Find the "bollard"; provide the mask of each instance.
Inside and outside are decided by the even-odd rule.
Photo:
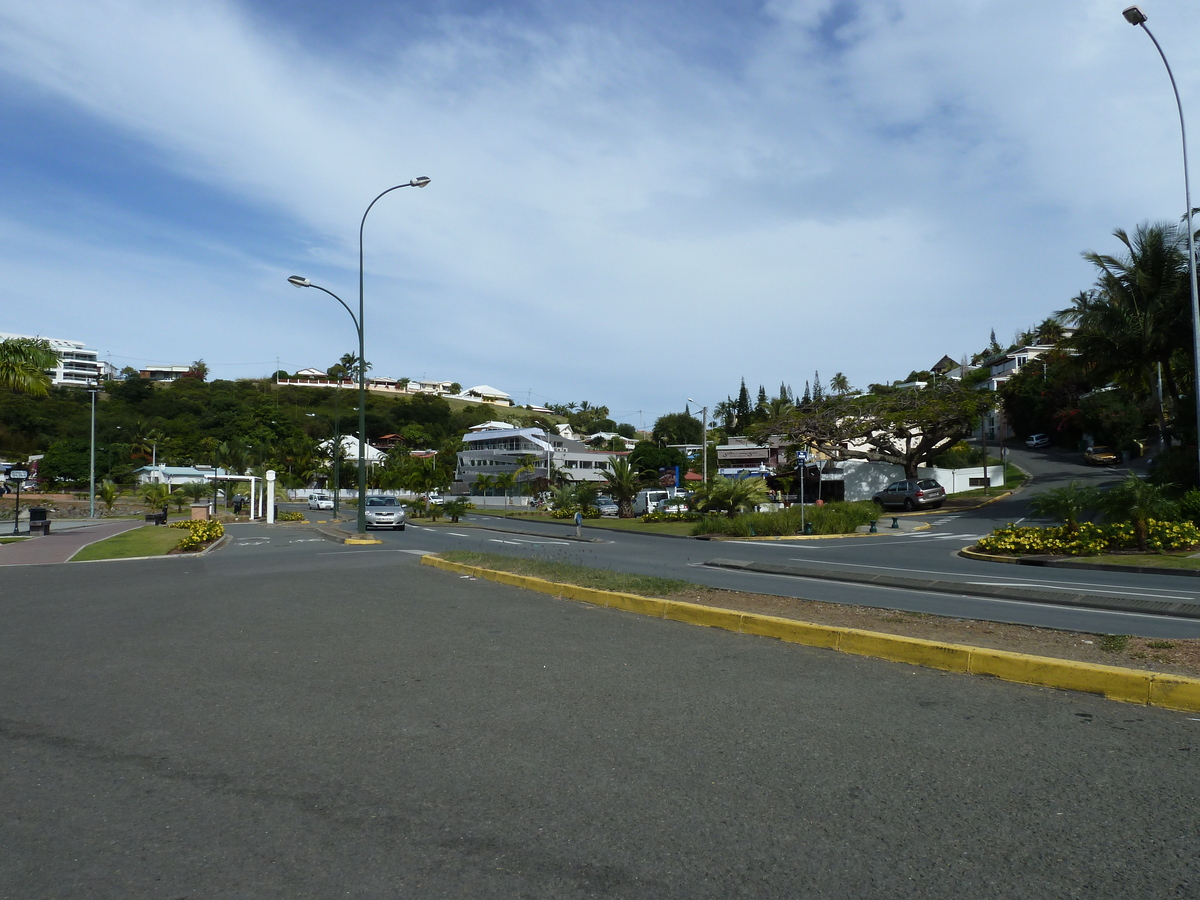
[[[813,535],[813,524],[810,522],[806,522],[804,528],[804,535]]]
[[[869,533],[877,533],[877,520],[871,520],[870,523]]]
[[[892,519],[892,524],[890,527],[893,529],[899,529],[898,516],[894,516]]]

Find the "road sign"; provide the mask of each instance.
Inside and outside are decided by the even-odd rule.
[[[799,462],[807,462],[809,459],[809,453],[806,451],[796,451],[796,460]]]
[[[29,477],[29,470],[18,468],[11,468],[7,474],[7,479],[15,481],[26,481]]]

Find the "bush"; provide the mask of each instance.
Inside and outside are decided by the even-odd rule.
[[[286,511],[279,514],[276,521],[285,522],[302,522],[306,520],[304,514],[298,511]]]
[[[694,511],[672,512],[663,512],[658,511],[645,514],[640,518],[642,522],[650,523],[655,522],[696,521],[702,518],[702,514]]]
[[[177,549],[187,552],[199,550],[223,536],[225,532],[221,522],[214,520],[187,520],[173,523],[168,527],[186,529],[190,532],[177,544]]]
[[[798,505],[781,510],[762,513],[747,513],[734,518],[718,515],[707,515],[700,520],[692,531],[693,535],[716,534],[735,536],[775,536],[794,535],[802,532],[801,511]],[[804,505],[805,522],[811,523],[813,534],[852,534],[859,527],[879,518],[879,508],[872,501],[844,502],[839,501],[817,506]]]
[[[1014,555],[1039,554],[1085,556],[1137,547],[1137,537],[1132,523],[1125,522],[1101,525],[1093,523],[1082,523],[1073,534],[1066,527],[1024,527],[1010,526],[999,529],[978,541],[976,547],[982,551]],[[1195,548],[1200,544],[1200,528],[1189,522],[1163,522],[1151,519],[1147,521],[1147,550],[1157,553]]]
[[[556,508],[551,511],[551,516],[556,519],[573,519],[575,514],[579,510],[579,506],[565,506],[567,507]],[[596,507],[588,507],[583,513],[583,519],[596,519],[601,518],[601,513]]]

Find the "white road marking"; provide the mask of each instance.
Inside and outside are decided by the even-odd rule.
[[[981,597],[971,594],[965,586],[961,594],[963,598],[998,604],[1015,606],[1024,608],[1033,607],[1049,610],[1062,610],[1062,605],[1036,601]],[[1195,620],[1180,620],[1170,615],[1141,613],[1130,611],[1084,607],[1090,612],[1111,616],[1134,619],[1143,619],[1149,622],[1161,622],[1165,619],[1194,623]],[[795,579],[795,576],[772,573],[763,573],[750,570],[726,570],[749,576],[756,576],[774,579]],[[894,592],[924,593],[917,589],[872,584],[859,586]],[[807,578],[804,580],[819,581],[824,580],[819,578]]]
[[[964,578],[964,573],[874,565],[850,563],[843,563],[821,560],[821,564],[832,566],[840,565],[848,568],[875,569],[892,572],[907,572],[922,576],[941,575],[956,578]],[[1100,592],[1111,586],[1087,582],[1064,581],[1060,582],[1051,582],[1058,590],[1066,590],[1072,588],[1085,588],[1088,593]],[[1023,582],[981,581],[973,583],[1016,586],[1041,587],[1045,582],[1028,581]],[[1153,599],[1177,599],[1175,594],[1166,593],[1167,589],[1142,588],[1143,591],[1157,591],[1159,595],[1143,594]],[[801,558],[791,558],[795,561],[812,564],[814,560]],[[1183,599],[1195,602],[1198,596],[1194,593]]]
[[[469,536],[468,535],[460,533],[446,532],[446,534],[453,536],[465,538]]]

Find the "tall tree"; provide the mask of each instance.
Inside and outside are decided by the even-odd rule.
[[[822,404],[803,406],[755,429],[755,436],[763,440],[772,435],[785,435],[793,447],[814,447],[832,459],[859,459],[896,464],[903,467],[908,478],[916,478],[916,469],[971,433],[983,412],[991,402],[990,397],[954,381],[943,381],[923,389],[900,390],[882,394],[829,398]]]
[[[1091,366],[1093,377],[1101,384],[1111,379],[1142,398],[1153,397],[1159,372],[1172,408],[1179,410],[1180,382],[1189,380],[1191,365],[1190,301],[1185,234],[1171,222],[1140,225],[1131,236],[1119,228],[1114,233],[1127,252],[1117,256],[1088,252],[1083,255],[1099,271],[1096,286],[1086,305],[1078,304],[1062,313],[1078,325],[1067,345]],[[1166,407],[1160,402],[1157,412],[1161,433],[1168,438]]]

